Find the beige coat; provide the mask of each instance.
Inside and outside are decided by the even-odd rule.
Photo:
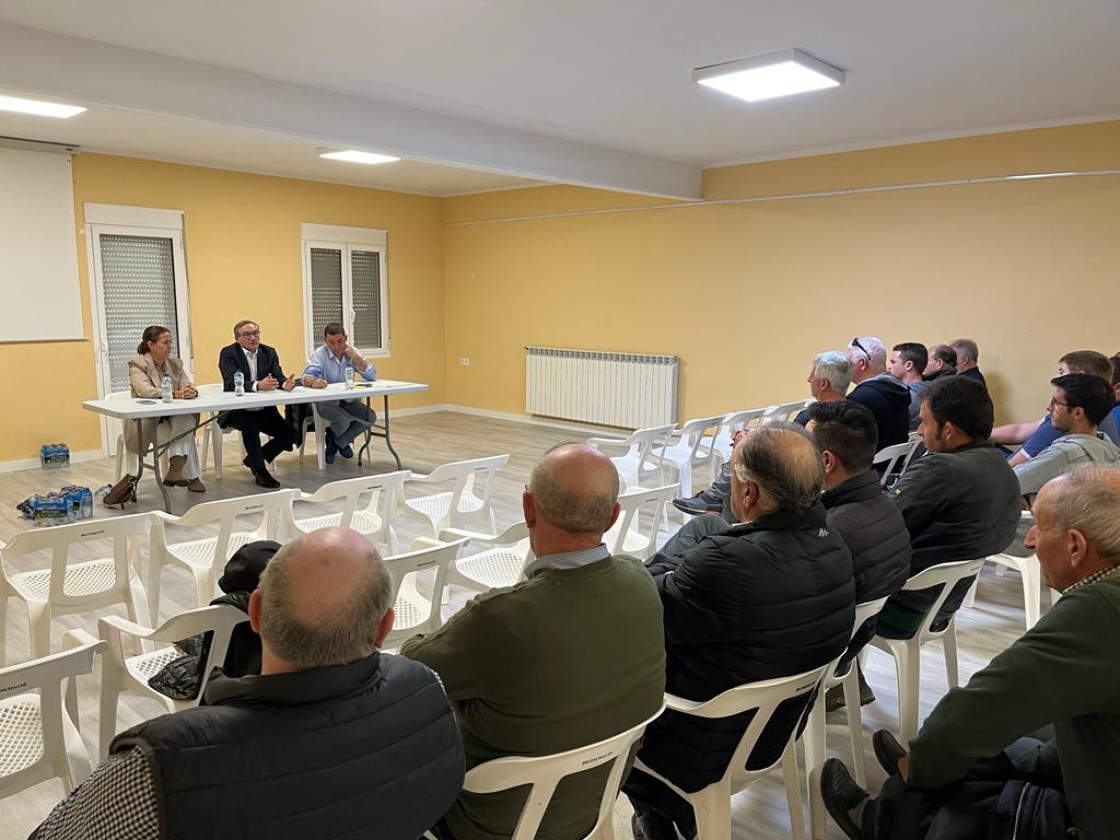
[[[173,390],[177,391],[185,385],[192,384],[187,376],[179,359],[170,356],[165,362],[165,370],[158,370],[149,354],[138,354],[128,361],[130,386],[133,398],[161,399],[162,395],[161,383],[165,371],[171,378]],[[133,420],[123,423],[126,448],[131,452],[138,453],[140,449],[137,433],[137,425]],[[143,449],[147,451],[158,420],[146,420],[142,422],[143,430]],[[198,415],[194,415],[194,421],[198,422]]]

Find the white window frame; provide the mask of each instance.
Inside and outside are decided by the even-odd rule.
[[[339,250],[342,254],[342,296],[343,322],[348,335],[354,335],[351,275],[351,254],[354,250],[377,253],[378,257],[380,284],[380,324],[383,346],[379,348],[357,346],[358,351],[367,358],[387,358],[391,354],[387,259],[387,230],[382,230],[308,223],[302,223],[301,228],[303,267],[304,315],[305,348],[309,357],[323,341],[323,336],[314,334],[312,299],[311,248]]]

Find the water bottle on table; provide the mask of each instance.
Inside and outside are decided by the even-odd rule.
[[[234,392],[235,396],[243,396],[245,392],[244,374],[240,371],[234,373]]]
[[[169,375],[163,375],[161,383],[162,401],[165,403],[171,403],[173,400],[173,388],[172,381]]]
[[[355,370],[353,366],[347,363],[344,370],[344,386],[346,390],[351,390],[354,388],[355,380]]]

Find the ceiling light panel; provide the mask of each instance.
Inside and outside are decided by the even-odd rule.
[[[400,157],[355,150],[344,150],[336,151],[325,149],[319,149],[318,154],[321,158],[370,165],[400,161]]]
[[[58,118],[69,118],[88,110],[84,107],[69,105],[22,98],[0,95],[0,111],[4,111]]]
[[[761,56],[694,69],[692,76],[694,81],[749,102],[755,102],[805,92],[838,86],[844,83],[846,73],[796,49],[792,49]]]

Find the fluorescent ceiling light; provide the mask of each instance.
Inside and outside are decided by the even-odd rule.
[[[84,107],[0,95],[0,110],[42,116],[61,118],[69,118],[88,110]]]
[[[837,86],[845,81],[845,73],[797,49],[790,50],[694,69],[692,75],[693,81],[751,102]]]
[[[1006,176],[1010,180],[1026,180],[1074,176],[1076,172],[1050,172],[1046,173],[1025,174]]]
[[[377,164],[400,161],[399,157],[355,150],[334,151],[327,149],[319,149],[318,154],[321,158],[365,164]]]

